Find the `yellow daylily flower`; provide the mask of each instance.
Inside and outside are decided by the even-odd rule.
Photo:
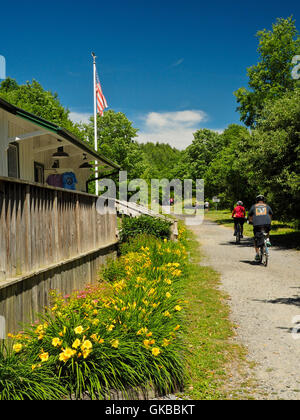
[[[49,353],[44,352],[40,354],[39,357],[40,358],[42,362],[47,362],[49,359]]]
[[[92,350],[86,350],[88,349],[84,350],[82,354],[84,359],[85,359],[91,354]]]
[[[163,342],[163,346],[166,347],[169,345],[170,345],[171,341],[170,343],[170,340],[164,339]]]
[[[110,332],[115,328],[115,325],[111,324],[108,328],[107,326],[107,331]]]
[[[84,330],[82,326],[79,326],[74,329],[75,333],[76,334],[81,335],[84,331]]]
[[[111,346],[117,349],[119,346],[119,340],[114,340],[111,342]]]
[[[78,339],[76,339],[72,345],[72,348],[76,349],[80,347],[81,343],[82,342]]]
[[[21,352],[23,348],[23,345],[19,343],[17,345],[16,343],[13,347],[13,350],[17,353]]]
[[[161,352],[159,348],[153,348],[152,351],[152,353],[155,357],[159,355]]]
[[[32,365],[32,371],[36,369],[36,368],[40,368],[41,366],[41,364],[36,364]]]
[[[84,353],[85,350],[91,350],[93,346],[92,342],[88,340],[85,340],[82,345],[81,348],[81,349]]]
[[[72,348],[68,348],[64,350],[59,356],[59,360],[65,362],[66,362],[76,354],[76,351],[71,349]]]
[[[66,325],[63,329],[63,331],[59,332],[58,336],[59,335],[61,337],[63,337],[66,333],[66,329],[67,331]]]
[[[63,341],[58,338],[54,338],[52,341],[52,346],[57,347],[61,346],[62,342]]]

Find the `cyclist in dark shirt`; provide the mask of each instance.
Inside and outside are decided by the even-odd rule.
[[[256,238],[255,237],[257,233],[262,231],[262,228],[265,232],[270,233],[271,227],[273,212],[271,208],[266,203],[265,197],[262,195],[256,196],[256,204],[252,206],[248,214],[249,221],[253,224],[254,230],[254,239],[256,254],[255,261],[259,261],[260,257],[259,256],[259,249],[257,246]],[[268,246],[271,246],[270,241],[268,237]]]

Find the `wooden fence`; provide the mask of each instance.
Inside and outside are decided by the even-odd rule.
[[[64,261],[68,260],[81,254],[85,254],[106,244],[110,244],[116,240],[116,215],[107,214],[101,215],[97,213],[96,208],[97,197],[93,195],[31,184],[20,181],[0,178],[0,280],[16,277]]]
[[[58,289],[65,293],[70,293],[74,290],[94,281],[100,264],[104,262],[108,255],[115,255],[117,241],[116,237],[117,219],[115,214],[100,214],[96,211],[97,197],[89,194],[55,188],[14,179],[0,178],[0,316],[6,317],[8,330],[15,330],[17,323],[25,321],[33,317],[34,312],[41,310],[48,302],[48,291],[53,288]]]

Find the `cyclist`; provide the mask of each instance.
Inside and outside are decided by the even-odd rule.
[[[243,238],[243,231],[246,215],[246,211],[242,201],[238,201],[237,204],[232,213],[232,217],[234,220],[234,236],[237,236],[237,227],[239,223],[241,230],[241,238]]]
[[[260,260],[259,253],[259,249],[257,245],[257,233],[264,231],[269,234],[271,227],[273,212],[271,208],[266,203],[266,198],[262,195],[258,195],[256,198],[256,204],[252,206],[248,214],[249,222],[253,224],[254,232],[254,242],[256,254],[255,258],[256,262]],[[271,246],[270,240],[268,236],[267,245]]]

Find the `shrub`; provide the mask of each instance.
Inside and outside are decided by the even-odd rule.
[[[149,248],[153,249],[158,242],[156,237],[148,234],[139,234],[139,235],[128,238],[128,241],[126,242],[121,243],[119,249],[121,255],[125,255],[129,253],[130,252],[139,252],[141,251],[143,247],[147,246]],[[122,263],[122,264],[124,268],[124,264]]]
[[[53,377],[53,373],[49,366],[40,364],[32,365],[30,359],[21,357],[10,347],[5,346],[4,346],[3,342],[0,346],[0,400],[57,400],[62,398],[68,393],[61,385],[57,377]]]
[[[64,297],[55,292],[52,293],[53,303],[45,315],[41,316],[39,322],[26,328],[24,332],[15,338],[15,350],[19,352],[15,357],[21,360],[27,359],[33,365],[47,366],[67,389],[69,394],[78,399],[88,392],[92,399],[105,398],[113,388],[125,392],[130,388],[147,387],[151,384],[159,393],[170,392],[182,386],[185,377],[184,362],[184,347],[181,340],[182,322],[182,314],[187,304],[180,298],[180,283],[185,270],[186,253],[183,244],[153,238],[145,245],[144,238],[136,237],[129,242],[126,251],[117,262],[111,261],[103,273],[104,282],[88,287],[84,290]]]
[[[107,262],[107,263],[102,269],[100,273],[100,276],[107,281],[110,282],[121,280],[126,274],[123,262],[119,259],[112,259]]]
[[[165,239],[169,239],[171,234],[171,228],[172,222],[168,220],[144,215],[137,218],[123,218],[122,228],[120,234],[121,243],[129,240],[129,239],[141,234],[146,234],[155,236],[156,238]]]

